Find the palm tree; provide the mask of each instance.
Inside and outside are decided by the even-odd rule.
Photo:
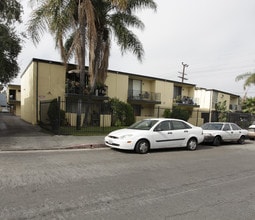
[[[156,4],[151,0],[142,0],[140,1],[134,0],[65,0],[61,1],[55,0],[44,0],[38,8],[33,12],[31,20],[29,22],[28,30],[35,44],[40,41],[40,35],[48,28],[56,40],[56,44],[60,49],[62,59],[66,64],[74,54],[78,62],[78,68],[80,72],[80,81],[81,93],[83,93],[85,87],[84,82],[85,71],[86,41],[89,49],[89,69],[91,94],[97,83],[103,84],[105,80],[107,71],[110,48],[110,34],[112,33],[116,36],[117,42],[120,46],[123,54],[127,50],[132,50],[139,60],[142,60],[144,52],[141,42],[127,27],[144,28],[143,24],[136,16],[132,14],[136,9],[148,7],[156,10]],[[66,44],[63,43],[66,37]]]
[[[244,83],[244,89],[245,89],[253,84],[255,85],[255,73],[249,72],[247,73],[245,73],[237,76],[235,80],[237,81],[244,80],[245,80]]]
[[[28,30],[35,43],[39,43],[41,34],[48,29],[55,38],[56,44],[60,49],[62,58],[65,64],[74,54],[78,62],[78,67],[80,74],[80,90],[82,95],[85,90],[85,69],[86,45],[89,53],[89,55],[90,96],[94,91],[96,83],[104,84],[107,72],[111,38],[110,37],[112,32],[115,36],[123,54],[127,50],[131,50],[141,61],[144,51],[141,42],[127,27],[134,27],[143,28],[143,24],[133,13],[138,9],[148,7],[156,10],[156,4],[151,0],[61,0],[44,0],[38,8],[33,13],[30,21]],[[76,115],[80,115],[79,111]],[[64,44],[65,39],[66,43]]]
[[[112,35],[114,35],[118,45],[119,45],[123,55],[126,50],[131,50],[134,55],[136,55],[137,59],[141,61],[144,54],[144,50],[142,44],[136,36],[128,29],[129,27],[143,29],[144,25],[140,19],[136,15],[132,14],[138,9],[147,7],[156,10],[157,7],[153,0],[142,0],[138,1],[130,0],[124,0],[122,4],[120,3],[121,6],[125,5],[125,7],[120,7],[113,4],[117,1],[112,0],[106,1],[101,0],[99,1],[94,1],[95,14],[97,19],[95,20],[96,24],[97,39],[94,48],[94,52],[90,50],[90,54],[95,54],[95,57],[90,56],[90,64],[89,68],[93,76],[91,79],[91,86],[92,92],[96,84],[104,84],[108,67],[108,62],[110,54],[110,47],[111,39]]]
[[[43,0],[37,9],[32,13],[32,17],[29,22],[28,31],[31,35],[34,42],[36,45],[40,40],[40,36],[44,31],[49,30],[54,37],[56,41],[56,46],[60,48],[61,57],[65,64],[69,61],[72,55],[75,54],[77,59],[78,64],[78,68],[80,72],[80,82],[81,92],[84,91],[84,86],[86,47],[86,38],[88,35],[88,41],[92,42],[95,37],[96,33],[94,18],[94,12],[93,5],[91,0],[65,0],[61,1],[55,0]],[[67,38],[70,34],[72,39],[68,52],[64,46],[65,37]]]

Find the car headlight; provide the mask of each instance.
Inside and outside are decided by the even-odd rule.
[[[125,139],[129,138],[133,136],[132,134],[126,134],[119,137],[121,139]]]

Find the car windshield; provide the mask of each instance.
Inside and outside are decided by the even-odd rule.
[[[159,121],[157,120],[144,120],[137,122],[132,125],[129,127],[127,128],[129,129],[133,129],[144,130],[148,130]]]
[[[221,130],[223,126],[223,124],[221,123],[207,123],[203,125],[202,124],[202,129],[205,130]]]

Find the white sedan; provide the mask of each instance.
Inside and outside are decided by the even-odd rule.
[[[248,131],[239,127],[239,126],[234,123],[224,122],[208,122],[210,123],[205,123],[202,127],[204,135],[204,142],[207,143],[211,143],[216,146],[218,146],[223,142],[236,142],[240,144],[244,143],[248,133]]]
[[[134,150],[138,153],[142,154],[146,153],[151,149],[167,148],[176,147],[186,147],[190,150],[195,150],[198,144],[202,142],[204,138],[203,131],[201,127],[197,127],[189,123],[178,119],[155,118],[151,119],[146,119],[135,123],[129,127],[124,129],[120,129],[112,132],[108,134],[105,138],[105,145],[106,145],[112,148],[122,149],[129,150]]]

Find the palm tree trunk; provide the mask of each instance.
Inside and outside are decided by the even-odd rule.
[[[79,130],[81,129],[81,118],[82,100],[82,96],[84,95],[85,85],[85,55],[86,31],[86,20],[84,15],[83,17],[83,12],[84,14],[81,4],[83,4],[79,1],[78,13],[79,18],[79,22],[80,42],[80,53],[78,58],[79,60],[80,78],[80,90],[79,94],[78,103],[77,110],[78,108],[77,114],[77,118],[76,129]]]

